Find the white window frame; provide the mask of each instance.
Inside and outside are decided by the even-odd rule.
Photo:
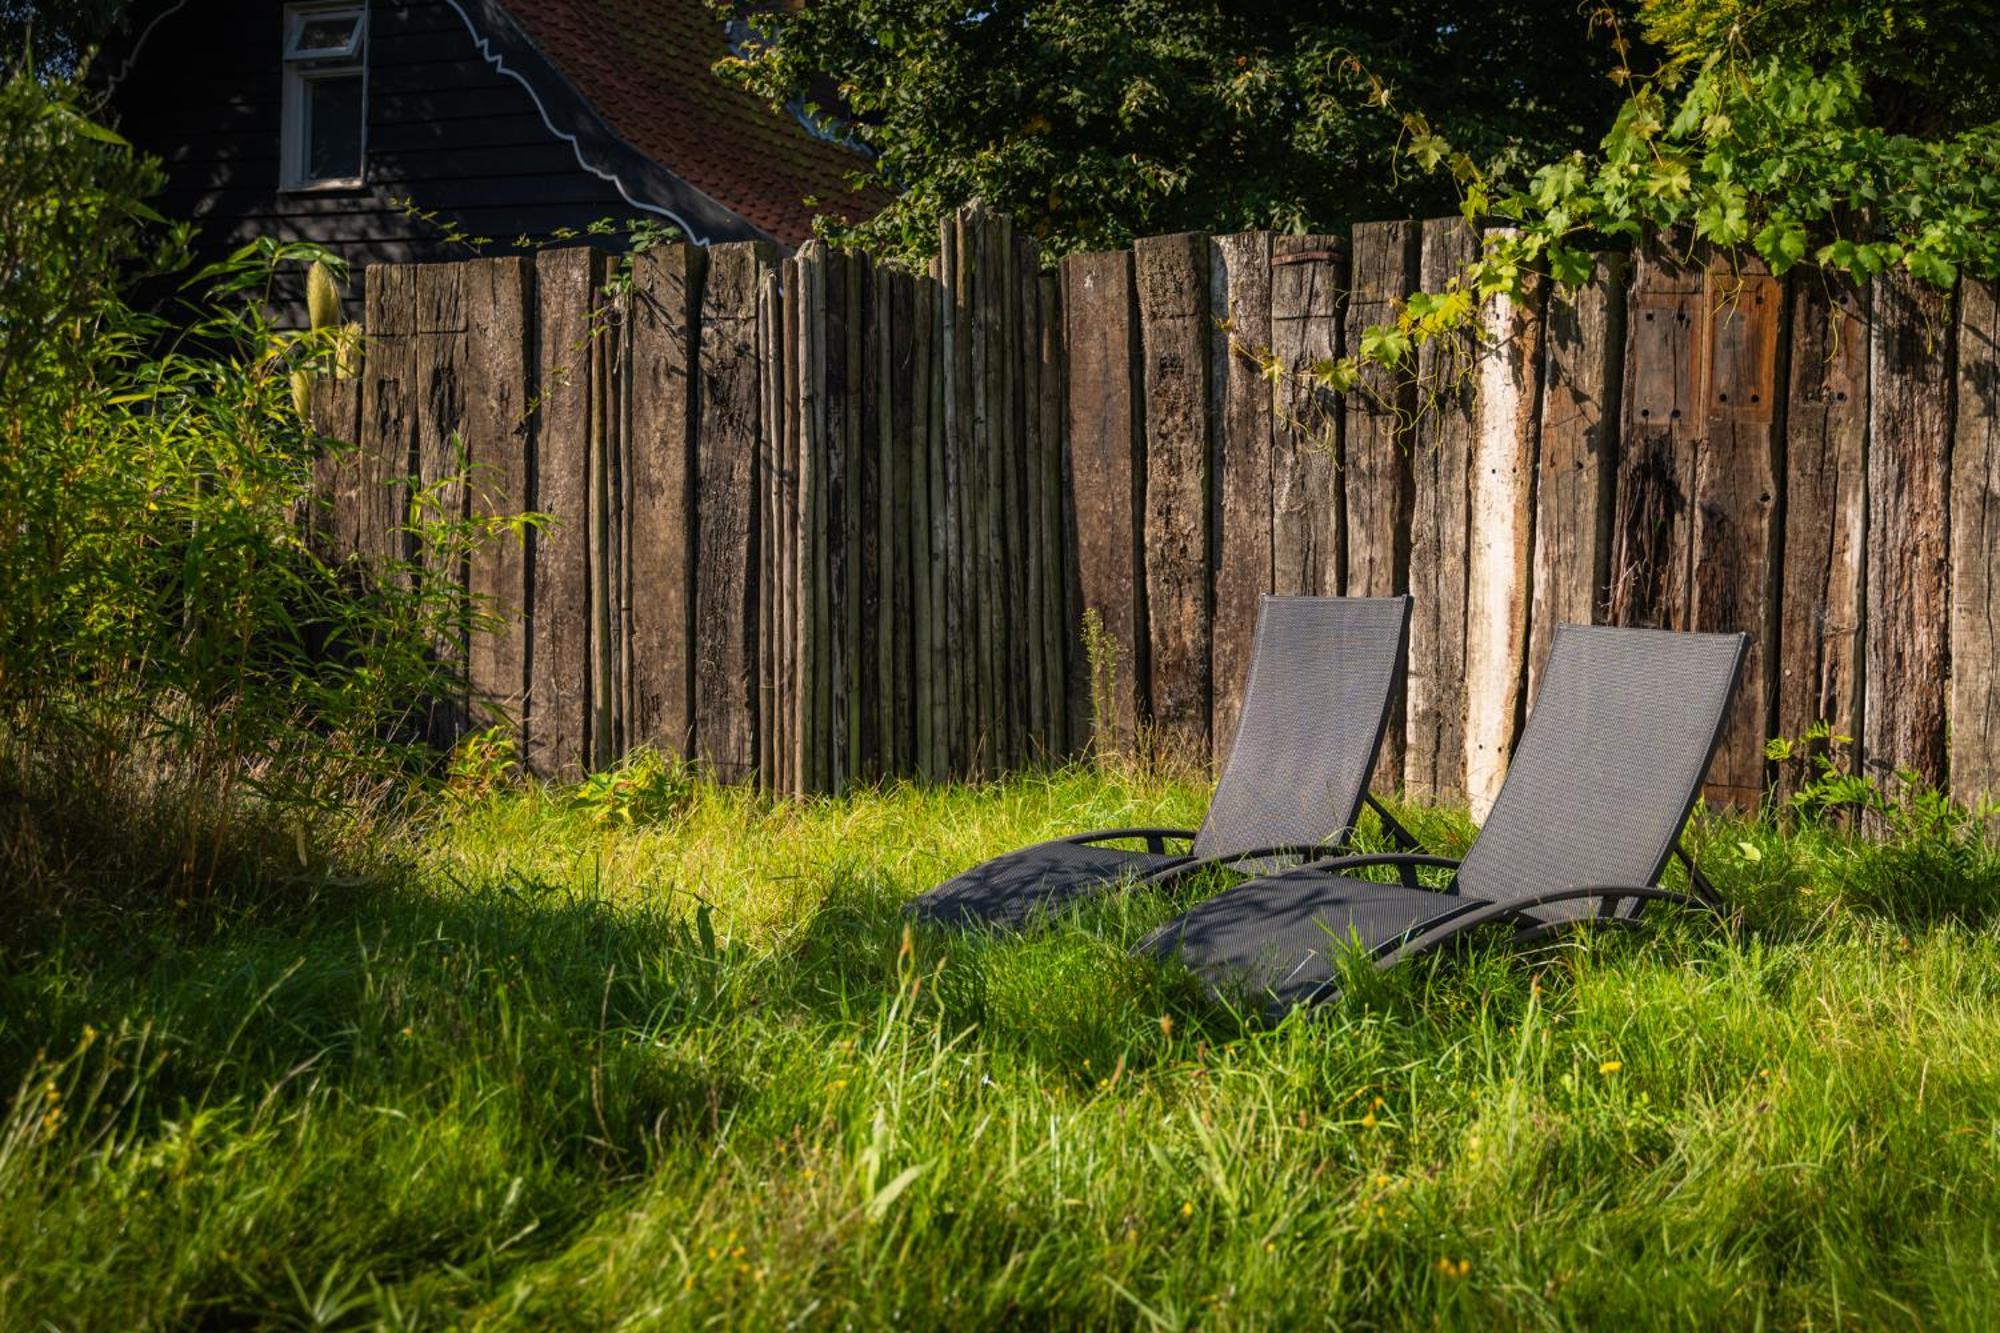
[[[288,4],[284,12],[284,37],[281,53],[283,88],[280,137],[281,187],[288,192],[357,189],[365,184],[367,153],[368,62],[366,58],[368,5],[351,0],[330,4],[323,2]],[[362,117],[359,146],[360,172],[352,177],[314,178],[306,175],[309,135],[309,84],[320,79],[359,76],[362,82]],[[296,47],[307,21],[333,15],[351,15],[356,19],[350,40],[343,47],[301,50]]]

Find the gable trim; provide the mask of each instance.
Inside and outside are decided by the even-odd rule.
[[[614,132],[494,0],[444,0],[465,24],[482,59],[495,71],[516,81],[529,95],[549,132],[570,145],[580,168],[612,185],[630,206],[670,219],[694,244],[705,245],[728,240],[777,239],[630,146]]]

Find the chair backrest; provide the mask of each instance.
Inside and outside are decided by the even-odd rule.
[[[1500,794],[1458,873],[1459,889],[1468,896],[1499,902],[1570,887],[1656,884],[1672,853],[1714,751],[1748,640],[1743,634],[1701,634],[1643,629],[1564,625],[1556,630],[1546,672]],[[1537,911],[1550,919],[1598,913],[1601,903],[1588,901]]]
[[[1376,598],[1266,597],[1261,598],[1254,653],[1238,727],[1219,783],[1193,847],[1198,856],[1226,855],[1273,845],[1322,843],[1353,827],[1365,795],[1394,694],[1401,685],[1411,601],[1408,597]]]

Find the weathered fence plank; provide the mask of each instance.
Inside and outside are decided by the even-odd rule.
[[[1530,605],[1532,594],[1532,531],[1540,397],[1542,323],[1540,282],[1531,281],[1521,300],[1497,295],[1486,304],[1482,318],[1489,338],[1478,364],[1478,423],[1470,459],[1469,531],[1465,631],[1465,792],[1475,819],[1486,818],[1505,776],[1524,711]]]
[[[1015,276],[1018,284],[1020,457],[1022,512],[1020,530],[1024,546],[1015,559],[1025,589],[1021,606],[1027,689],[1025,727],[1028,757],[1043,761],[1049,757],[1048,701],[1049,689],[1042,639],[1047,587],[1044,568],[1043,523],[1043,428],[1041,390],[1042,353],[1037,275],[1038,259],[1031,241],[1021,238]]]
[[[1454,801],[1464,795],[1467,770],[1466,742],[1469,539],[1468,525],[1476,438],[1483,426],[1478,389],[1488,361],[1472,337],[1431,340],[1418,357],[1417,401],[1409,441],[1412,494],[1408,584],[1413,600],[1407,652],[1405,788],[1413,798]],[[1460,218],[1429,220],[1422,225],[1420,283],[1425,292],[1444,292],[1480,254],[1480,235]]]
[[[694,451],[694,485],[697,514],[693,709],[696,755],[723,781],[744,781],[755,774],[755,631],[754,588],[756,463],[760,441],[758,346],[758,299],[771,251],[759,243],[734,243],[711,247],[700,307],[701,426]]]
[[[1000,282],[989,303],[997,319],[996,379],[998,387],[994,452],[998,469],[999,542],[1002,566],[998,589],[1003,623],[1002,668],[1006,689],[1006,745],[1001,757],[1006,768],[1019,768],[1030,753],[1027,603],[1025,574],[1026,514],[1022,466],[1025,451],[1020,253],[1009,218],[996,214],[992,271]]]
[[[1955,794],[1969,802],[2000,793],[2000,644],[1996,644],[1996,626],[2000,626],[2000,283],[1968,279],[1960,287],[1961,310],[1957,335],[1957,394],[1951,482],[1950,779]]]
[[[1035,282],[1037,306],[1037,402],[1039,441],[1041,580],[1043,588],[1040,630],[1045,686],[1045,736],[1052,758],[1068,755],[1072,742],[1070,723],[1070,656],[1073,646],[1069,600],[1072,543],[1066,535],[1064,404],[1062,325],[1058,280],[1054,274],[1037,274]]]
[[[832,729],[833,622],[830,614],[831,582],[829,471],[827,428],[827,256],[824,246],[811,241],[798,252],[794,286],[800,311],[795,347],[799,358],[800,480],[801,689],[804,699],[801,725],[802,785],[809,791],[828,791],[833,784]]]
[[[758,350],[761,429],[757,471],[758,528],[756,593],[757,627],[757,731],[759,784],[767,790],[785,790],[782,757],[790,694],[784,680],[785,524],[785,494],[792,468],[786,453],[790,439],[786,418],[784,384],[785,350],[779,263],[763,265],[758,300]]]
[[[1817,721],[1827,722],[1837,735],[1858,736],[1860,722],[1862,582],[1866,510],[1864,450],[1868,409],[1868,291],[1832,274],[1807,273],[1794,283],[1785,448],[1785,519],[1777,669],[1776,730],[1779,735],[1798,739]],[[1810,774],[1803,757],[1778,771],[1778,794],[1787,799]]]
[[[525,749],[531,771],[561,781],[579,776],[587,759],[589,690],[588,511],[591,358],[601,261],[593,250],[574,248],[542,251],[536,258],[538,392],[535,461],[531,505],[550,520],[533,540],[531,550],[531,671]]]
[[[531,409],[530,341],[534,306],[532,265],[519,257],[468,261],[463,268],[461,293],[469,335],[465,390],[465,439],[469,474],[469,514],[476,519],[504,518],[528,513],[534,415]],[[475,726],[490,726],[519,719],[528,694],[528,661],[525,614],[528,596],[527,538],[508,535],[488,541],[473,551],[466,576],[475,614],[492,622],[484,632],[474,632],[468,646],[467,673]]]
[[[1139,240],[1133,251],[1142,333],[1146,460],[1143,546],[1150,643],[1152,719],[1161,741],[1178,754],[1207,756],[1209,749],[1209,413],[1207,354],[1210,330],[1206,241],[1197,232]]]
[[[377,264],[365,270],[365,318],[370,334],[363,370],[361,425],[355,487],[357,510],[352,526],[356,550],[370,568],[378,571],[411,558],[408,507],[409,479],[416,474],[414,438],[417,390],[412,338],[415,328],[415,265]]]
[[[319,376],[311,388],[311,427],[323,443],[314,464],[311,506],[307,519],[314,548],[324,559],[336,564],[359,553],[360,498],[358,490],[362,464],[358,444],[363,437],[361,418],[364,371],[356,374],[339,373]]]
[[[1628,310],[1622,407],[1624,426],[1616,481],[1610,566],[1608,619],[1613,624],[1686,628],[1691,571],[1696,442],[1705,417],[1700,399],[1706,325],[1702,271],[1652,246],[1636,255]]]
[[[855,384],[860,406],[855,453],[856,491],[855,528],[856,688],[853,698],[856,712],[856,776],[865,783],[878,780],[883,770],[885,737],[882,695],[883,597],[882,573],[885,553],[883,539],[887,489],[881,435],[888,404],[882,370],[888,355],[886,313],[883,308],[888,272],[862,256],[857,276],[862,302],[859,373]]]
[[[1408,366],[1392,371],[1369,369],[1355,390],[1346,394],[1341,484],[1345,511],[1345,593],[1350,596],[1389,596],[1407,591],[1413,482],[1408,457],[1408,433],[1416,408],[1417,386]],[[1368,327],[1393,323],[1400,303],[1417,286],[1422,228],[1415,222],[1362,223],[1352,228],[1350,293],[1345,316],[1345,346],[1357,348]],[[1393,703],[1375,772],[1374,786],[1392,791],[1404,781],[1405,705],[1400,694]]]
[[[1234,737],[1250,666],[1260,596],[1273,590],[1273,394],[1262,362],[1272,346],[1271,234],[1252,232],[1209,240],[1210,306],[1213,316],[1210,354],[1215,512],[1212,525],[1214,552],[1212,644],[1210,662],[1213,695],[1212,724],[1215,759],[1225,760]]]
[[[629,422],[622,450],[629,473],[626,521],[628,606],[627,629],[631,665],[626,733],[630,745],[655,747],[670,755],[692,756],[694,515],[693,458],[698,437],[699,321],[705,252],[691,245],[661,247],[634,258],[624,331],[626,343]]]
[[[1100,744],[1130,753],[1148,711],[1149,650],[1141,544],[1145,475],[1140,389],[1135,379],[1140,360],[1132,254],[1122,251],[1069,256],[1062,265],[1069,494],[1074,507],[1075,553],[1082,614],[1095,616],[1102,628],[1098,660],[1088,662],[1091,724]]]
[[[1621,371],[1625,338],[1625,260],[1621,254],[1598,255],[1589,281],[1574,291],[1552,293],[1546,303],[1544,336],[1545,356],[1534,530],[1534,582],[1530,620],[1529,698],[1535,697],[1555,628],[1562,623],[1591,624],[1605,613],[1620,411]]]
[[[1314,367],[1332,363],[1344,354],[1345,295],[1348,281],[1348,251],[1345,239],[1325,236],[1279,236],[1273,240],[1271,266],[1271,352],[1282,372],[1274,396],[1271,473],[1273,592],[1283,595],[1341,595],[1345,579],[1344,547],[1345,511],[1341,481],[1344,410],[1340,397],[1315,378]]]
[[[452,552],[453,537],[435,543],[425,539],[433,526],[462,523],[468,511],[464,480],[464,385],[468,348],[460,292],[461,264],[425,264],[414,268],[415,323],[408,353],[413,387],[412,442],[419,502],[411,517],[418,530],[412,540],[426,577],[435,587],[453,583],[463,589],[466,572]],[[428,730],[433,743],[449,747],[467,730],[467,701],[458,690],[430,701]],[[435,645],[440,661],[452,670],[463,672],[468,644],[464,620],[442,634]]]
[[[595,771],[613,766],[621,756],[622,635],[617,593],[623,582],[623,545],[617,538],[622,528],[620,461],[615,443],[618,427],[615,405],[623,395],[617,366],[622,340],[622,322],[616,304],[601,302],[594,334],[590,341],[589,438],[587,461],[587,500],[589,648],[588,703],[586,766]]]
[[[1949,660],[1947,509],[1948,463],[1954,406],[1953,335],[1949,298],[1896,273],[1875,279],[1871,309],[1866,600],[1866,668],[1862,746],[1869,764],[1911,768],[1933,783],[1946,778],[1946,688]]]
[[[958,219],[943,220],[938,261],[939,319],[936,355],[939,361],[940,408],[936,444],[939,482],[940,566],[943,594],[943,692],[947,725],[943,742],[946,766],[953,772],[965,772],[971,761],[977,673],[977,635],[966,606],[968,549],[967,478],[964,469],[969,401],[966,390],[970,341],[963,334],[966,304],[959,277]]]
[[[917,644],[912,543],[915,472],[923,450],[916,422],[922,396],[915,332],[914,281],[906,272],[888,271],[887,288],[880,308],[889,328],[883,387],[886,404],[880,439],[882,480],[888,507],[882,530],[880,662],[885,771],[901,774],[916,773],[914,657]]]
[[[925,754],[923,777],[940,781],[952,770],[951,755],[956,715],[949,667],[953,655],[947,632],[948,556],[951,544],[945,493],[945,390],[942,327],[944,290],[933,268],[918,277],[920,365],[926,397],[920,418],[925,494],[918,534],[919,584],[922,594],[919,672],[920,746]]]
[[[1709,357],[1702,390],[1705,424],[1697,447],[1688,628],[1698,631],[1748,633],[1749,644],[1730,710],[1709,769],[1705,790],[1709,798],[1753,809],[1766,795],[1766,751],[1775,696],[1774,659],[1777,624],[1777,504],[1780,485],[1776,409],[1785,389],[1782,287],[1755,258],[1745,257],[1732,267],[1716,262],[1708,266],[1704,341]]]

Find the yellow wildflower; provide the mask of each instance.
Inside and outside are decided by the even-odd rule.
[[[1600,1074],[1605,1075],[1615,1074],[1621,1071],[1623,1067],[1622,1061],[1616,1060],[1608,1060],[1600,1064]]]

